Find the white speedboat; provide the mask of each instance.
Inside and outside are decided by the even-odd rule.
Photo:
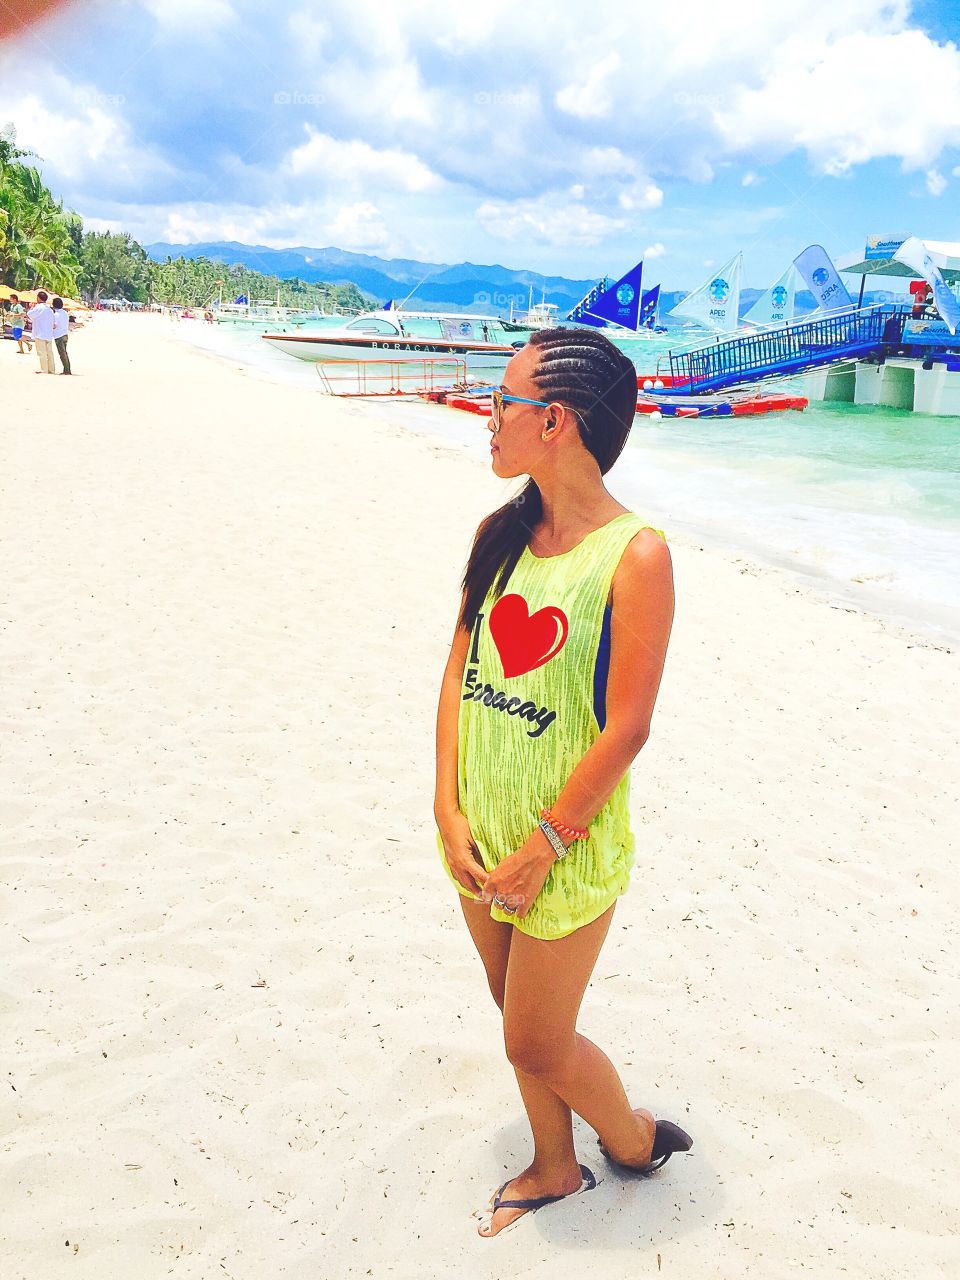
[[[342,327],[263,334],[262,338],[273,347],[305,361],[318,362],[391,360],[408,359],[420,361],[447,356],[465,359],[472,368],[502,368],[524,342],[512,340],[496,317],[402,311],[395,309],[384,309],[363,314]]]

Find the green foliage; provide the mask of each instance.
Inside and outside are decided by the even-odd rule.
[[[76,215],[66,212],[42,181],[38,169],[21,162],[32,154],[17,148],[14,132],[0,132],[0,281],[15,287],[30,289],[42,284],[61,294],[70,295],[76,292],[78,264],[75,238],[70,229]]]
[[[180,257],[173,259],[168,257],[163,263],[150,263],[152,298],[163,303],[202,306],[222,297],[225,304],[242,295],[254,302],[276,302],[279,294],[280,305],[309,309],[315,307],[363,310],[370,307],[371,301],[353,284],[341,285],[310,283],[297,279],[282,280],[272,275],[265,275],[239,264],[229,266],[203,257],[191,259]]]
[[[82,219],[75,212],[65,211],[42,181],[38,169],[24,162],[34,155],[17,147],[14,130],[0,131],[0,281],[14,288],[30,289],[42,286],[68,297],[81,290],[94,305],[101,297],[118,296],[130,301],[202,306],[221,296],[226,303],[241,294],[256,302],[280,300],[281,305],[311,308],[363,310],[372,304],[355,285],[312,284],[298,279],[284,281],[251,270],[239,264],[228,267],[204,258],[188,259],[182,257],[158,263],[149,260],[144,249],[128,233],[84,231]]]
[[[84,293],[95,304],[104,296],[119,296],[130,301],[145,302],[150,299],[151,287],[150,263],[144,250],[128,233],[102,232],[88,232],[83,234],[80,283]]]

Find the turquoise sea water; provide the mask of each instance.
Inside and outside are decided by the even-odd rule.
[[[788,569],[808,580],[814,579],[831,594],[949,641],[960,639],[960,420],[893,410],[812,403],[806,411],[770,414],[752,418],[665,419],[657,423],[638,415],[627,446],[610,479],[611,490],[630,507],[665,527]],[[257,335],[181,322],[182,334],[223,358],[256,368],[264,376],[320,388],[314,367],[269,348]],[[404,401],[384,404],[382,410],[413,430],[461,443],[465,450],[489,460],[485,420],[432,405]],[[620,343],[641,372],[655,372],[656,360],[671,344],[662,338]],[[343,322],[316,322],[323,327]]]

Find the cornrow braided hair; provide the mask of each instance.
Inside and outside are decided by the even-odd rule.
[[[534,332],[528,343],[539,349],[540,359],[533,377],[545,400],[560,402],[574,411],[583,446],[595,457],[602,475],[607,473],[621,454],[636,414],[637,376],[633,363],[598,330],[585,328],[554,328]],[[496,593],[500,595],[542,515],[542,498],[536,482],[531,477],[520,492],[480,522],[461,585],[465,594],[459,623],[470,631],[491,584],[496,580]]]

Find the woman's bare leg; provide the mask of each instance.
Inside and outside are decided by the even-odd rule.
[[[551,1089],[533,1076],[514,1068],[521,1096],[530,1122],[534,1143],[534,1158],[530,1168],[543,1171],[557,1183],[561,1183],[573,1191],[581,1182],[573,1140],[572,1115],[569,1106]],[[492,920],[488,906],[461,896],[460,900],[467,925],[484,965],[492,995],[498,1007],[503,1011],[505,986],[511,943],[515,931],[512,925]],[[502,1229],[504,1219],[511,1211],[504,1210],[497,1214],[497,1228]]]
[[[565,939],[549,942],[530,938],[508,925],[491,920],[484,904],[461,898],[467,923],[484,963],[494,1000],[505,1013],[504,1037],[532,1129],[535,1147],[533,1163],[506,1188],[505,1199],[568,1193],[580,1187],[581,1177],[573,1141],[571,1103],[542,1068],[558,1048],[568,1048],[571,1037],[587,1058],[572,1069],[589,1075],[576,1083],[576,1094],[590,1115],[575,1107],[599,1132],[609,1153],[625,1163],[646,1164],[653,1144],[653,1116],[647,1111],[633,1113],[613,1065],[593,1043],[575,1032],[577,1012],[613,915],[613,906],[597,921]],[[492,1237],[522,1214],[523,1210],[501,1209],[480,1233]],[[525,1020],[544,1029],[534,1045],[511,1028]],[[521,968],[533,961],[533,969],[521,977]],[[550,992],[549,1007],[545,1007],[544,992]],[[560,1041],[546,1047],[557,1032]]]
[[[505,983],[512,936],[514,926],[491,919],[489,905],[458,895],[467,926],[482,961],[493,998],[501,1012],[503,1008]]]
[[[582,999],[612,919],[615,904],[597,920],[562,939],[546,942],[517,932],[513,940],[508,964],[504,1012],[504,1033],[508,1057],[514,1066],[553,1090],[597,1132],[611,1156],[622,1163],[641,1165],[650,1160],[655,1128],[632,1109],[615,1067],[597,1045],[576,1031],[576,1021]]]

